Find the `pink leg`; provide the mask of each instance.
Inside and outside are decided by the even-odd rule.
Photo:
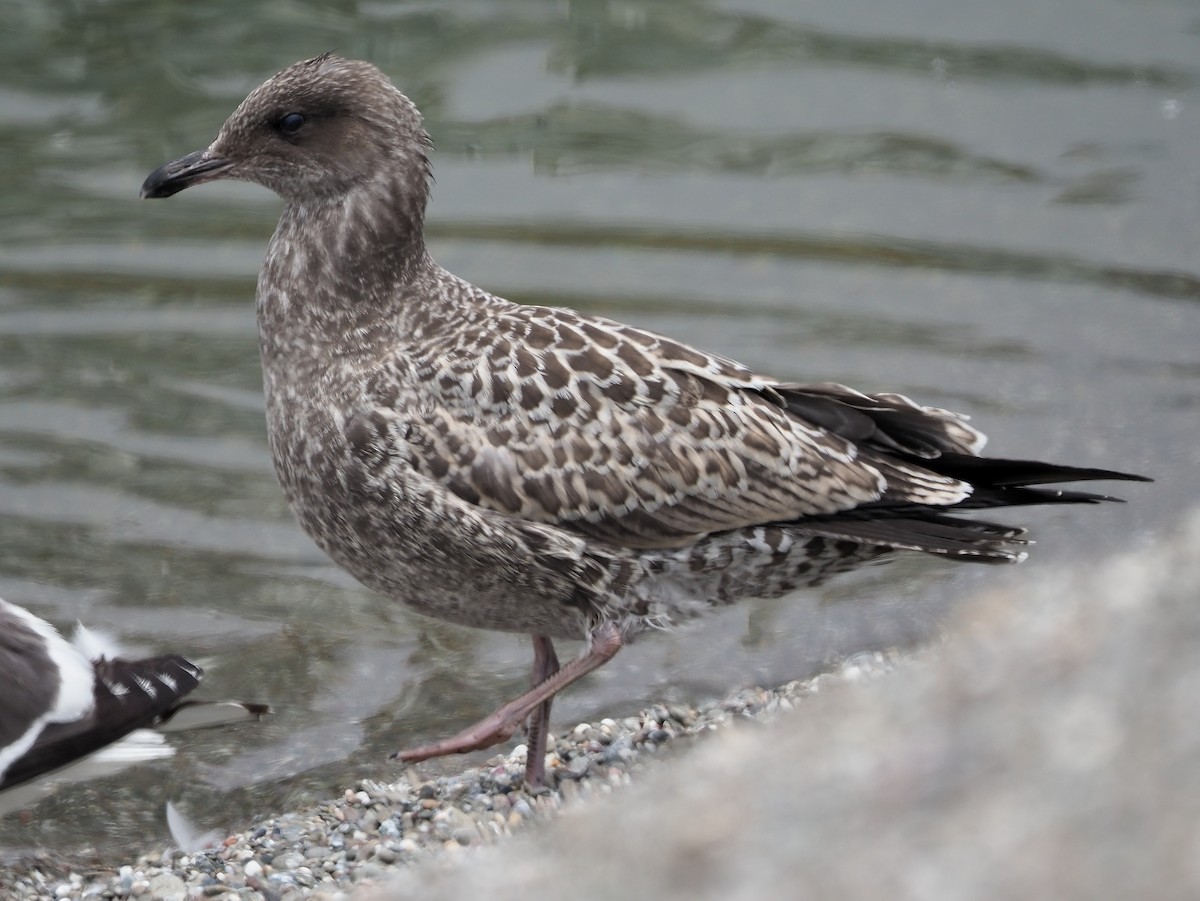
[[[408,762],[415,762],[455,753],[464,753],[485,748],[509,739],[520,725],[543,704],[568,685],[612,659],[624,643],[615,624],[605,623],[594,632],[584,653],[571,661],[518,698],[504,705],[482,720],[450,738],[394,753],[391,757]],[[540,757],[544,758],[545,733],[544,726],[540,728],[542,749]],[[534,750],[531,742],[529,760],[533,759]],[[540,652],[535,638],[535,655]]]
[[[527,733],[527,760],[525,780],[530,789],[544,785],[545,756],[549,729],[549,719],[553,695],[538,705],[530,715]],[[550,638],[543,635],[533,635],[535,656],[531,684],[535,688],[559,671],[560,665]]]

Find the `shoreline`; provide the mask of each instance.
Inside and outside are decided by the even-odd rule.
[[[631,889],[660,901],[785,897],[971,899],[1197,897],[1200,891],[1196,702],[1200,674],[1200,510],[1167,533],[1105,560],[1040,572],[980,594],[941,640],[914,651],[853,656],[831,672],[771,689],[752,688],[694,707],[654,706],[635,716],[584,724],[557,734],[550,762],[557,789],[532,796],[523,790],[520,749],[427,780],[412,771],[393,784],[361,783],[331,801],[264,820],[205,852],[156,851],[130,863],[86,867],[48,854],[6,871],[4,899],[53,898],[255,899],[312,898],[528,901],[530,897],[625,898]]]
[[[563,810],[605,796],[636,782],[663,759],[693,750],[697,739],[744,724],[769,722],[836,682],[854,681],[890,670],[899,653],[861,653],[810,679],[793,681],[774,688],[752,687],[695,706],[657,704],[630,716],[580,724],[556,735],[547,755],[547,787],[531,794],[523,785],[525,746],[521,744],[482,763],[442,775],[424,776],[413,766],[394,783],[360,781],[339,796],[302,810],[281,813],[219,840],[214,847],[198,850],[165,849],[145,852],[134,860],[97,864],[37,851],[6,866],[9,897],[20,900],[140,898],[182,901],[199,897],[267,901],[284,897],[347,898],[361,888],[382,886],[401,869],[442,856],[456,856],[469,848],[503,841],[533,824],[552,820]]]

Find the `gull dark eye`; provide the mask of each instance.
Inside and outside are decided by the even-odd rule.
[[[296,112],[290,112],[280,117],[276,124],[279,131],[284,135],[290,137],[296,135],[304,125],[306,120],[303,114]]]

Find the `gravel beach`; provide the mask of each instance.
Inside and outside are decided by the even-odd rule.
[[[621,789],[668,756],[715,731],[771,720],[832,684],[864,678],[890,669],[892,657],[861,653],[829,673],[770,689],[750,688],[696,707],[658,705],[628,717],[581,724],[557,736],[546,758],[549,788],[532,795],[523,786],[525,748],[522,744],[482,765],[424,781],[415,767],[392,785],[365,781],[313,809],[279,815],[204,850],[161,849],[130,860],[98,865],[41,855],[14,861],[1,881],[7,899],[103,899],[120,898],[173,899],[220,898],[256,901],[288,897],[347,898],[359,887],[384,882],[396,868],[505,838],[531,823],[551,819],[561,808]]]

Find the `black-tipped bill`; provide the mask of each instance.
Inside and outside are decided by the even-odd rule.
[[[205,149],[191,153],[177,160],[164,164],[149,174],[143,184],[140,193],[141,198],[163,198],[172,196],[188,187],[218,178],[232,166],[231,160],[210,157]]]

